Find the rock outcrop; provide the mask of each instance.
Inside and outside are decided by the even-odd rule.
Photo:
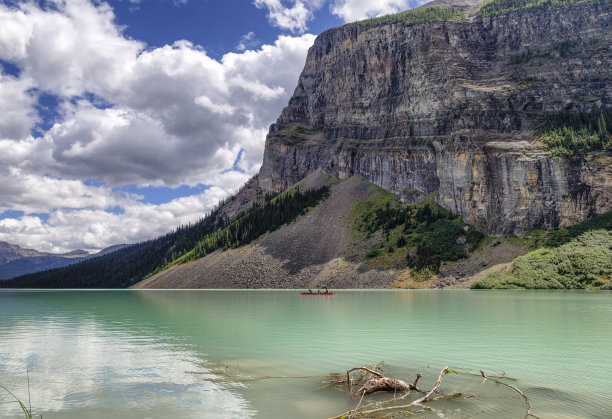
[[[612,156],[608,153],[584,155],[570,159],[554,156],[530,134],[547,114],[563,111],[589,111],[594,107],[612,109],[612,29],[612,1],[586,1],[562,8],[552,9],[544,7],[486,17],[467,16],[464,22],[438,22],[415,24],[391,23],[372,25],[352,24],[322,32],[311,49],[293,96],[266,139],[264,161],[257,181],[264,190],[280,192],[318,169],[345,180],[355,174],[402,196],[435,194],[437,202],[489,234],[517,234],[532,228],[555,228],[583,221],[591,216],[612,210]]]

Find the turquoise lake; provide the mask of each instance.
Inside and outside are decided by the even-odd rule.
[[[612,292],[426,291],[338,291],[335,296],[300,296],[297,291],[121,291],[0,291],[0,383],[27,404],[29,395],[33,413],[46,419],[61,418],[324,418],[336,415],[358,405],[346,393],[324,385],[330,373],[382,361],[385,375],[412,381],[418,371],[424,374],[419,386],[429,391],[445,364],[460,374],[444,376],[441,388],[445,393],[460,392],[465,396],[457,400],[431,403],[432,410],[415,417],[476,418],[524,418],[527,405],[516,392],[480,378],[479,369],[496,376],[504,375],[530,398],[534,414],[542,418],[612,418]],[[0,418],[23,418],[20,407],[0,388]],[[373,401],[384,396],[370,396]]]

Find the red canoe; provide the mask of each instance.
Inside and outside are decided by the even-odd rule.
[[[320,296],[327,295],[333,295],[336,293],[330,292],[313,293],[307,292],[302,292],[299,294],[304,295],[322,295]]]

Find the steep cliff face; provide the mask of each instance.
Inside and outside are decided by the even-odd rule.
[[[357,174],[393,192],[409,197],[435,193],[439,203],[488,233],[505,234],[536,228],[553,228],[579,222],[591,216],[612,210],[612,158],[608,152],[569,159],[553,156],[529,134],[550,113],[565,111],[590,111],[593,107],[612,108],[612,28],[612,1],[585,2],[558,9],[539,8],[487,17],[467,17],[465,22],[433,22],[407,26],[401,23],[373,25],[348,25],[321,33],[310,51],[294,95],[267,137],[264,161],[258,179],[263,190],[282,191],[319,168],[342,179]]]

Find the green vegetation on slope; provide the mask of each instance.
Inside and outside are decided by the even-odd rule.
[[[570,289],[595,288],[612,289],[612,212],[591,219],[583,223],[551,232],[536,232],[541,236],[534,242],[534,246],[544,246],[514,260],[510,271],[502,271],[489,274],[485,279],[472,285],[474,289],[494,288],[557,289],[561,288]]]
[[[511,56],[509,60],[509,64],[514,65],[522,64],[527,63],[533,60],[540,59],[549,59],[553,57],[553,54],[546,52],[542,53],[538,52],[533,52],[528,49],[518,54]]]
[[[408,26],[423,23],[451,21],[449,22],[461,22],[466,20],[462,13],[454,9],[445,7],[427,7],[408,10],[397,14],[387,15],[379,17],[348,24],[347,26],[374,26],[386,24],[401,24]]]
[[[309,207],[313,207],[329,196],[330,189],[327,185],[317,189],[308,189],[303,191],[298,188],[291,189],[275,197],[267,196],[265,202],[262,206],[255,206],[248,210],[239,218],[222,229],[210,233],[196,244],[190,251],[179,258],[164,265],[156,270],[152,274],[160,272],[172,266],[201,258],[219,249],[226,250],[230,248],[236,248],[249,243],[264,234],[275,230],[283,225],[291,222],[301,214],[305,214]]]
[[[590,1],[597,2],[600,0],[490,0],[481,4],[474,14],[477,16],[493,16],[510,12],[530,9],[540,7],[544,7],[551,9],[570,6],[574,4],[586,2]]]
[[[544,122],[534,131],[534,136],[548,147],[554,155],[570,157],[576,154],[597,151],[612,151],[612,110],[603,110],[590,112],[564,112],[548,116]]]
[[[496,288],[553,289],[612,288],[612,233],[605,230],[595,230],[583,234],[563,245],[556,248],[542,248],[514,260],[511,272],[500,272],[492,273],[483,280],[472,285],[472,289]]]
[[[596,230],[612,230],[612,211],[604,214],[594,217],[584,222],[567,227],[552,231],[545,232],[544,237],[540,238],[535,241],[535,245],[539,247],[557,247],[569,242],[573,239],[589,231]]]
[[[462,219],[436,204],[430,197],[411,205],[402,205],[395,200],[395,195],[378,188],[371,197],[355,206],[350,215],[353,226],[353,238],[364,243],[371,243],[365,254],[371,268],[387,268],[409,266],[417,273],[422,272],[425,276],[437,273],[443,261],[453,261],[466,257],[466,250],[476,248],[485,236],[481,233],[463,223]],[[370,238],[380,230],[381,239],[372,244]]]
[[[290,124],[284,128],[281,132],[282,135],[290,139],[297,140],[303,140],[308,138],[313,132],[312,128],[304,124],[296,123],[294,124]]]

